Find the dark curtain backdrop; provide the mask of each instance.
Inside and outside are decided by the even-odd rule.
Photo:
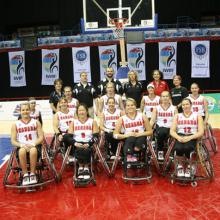
[[[0,53],[0,98],[15,98],[31,96],[48,96],[51,91],[53,90],[53,86],[41,86],[41,50],[36,50],[32,51],[25,51],[25,62],[27,86],[18,88],[10,87],[10,78],[8,60],[8,52]],[[215,40],[210,42],[210,69],[211,77],[203,79],[191,78],[191,46],[190,42],[178,42],[177,59],[177,73],[182,76],[183,80],[183,85],[189,89],[191,82],[197,82],[203,90],[207,90],[220,89],[220,69],[219,67],[220,41]],[[71,48],[60,48],[60,78],[64,81],[64,85],[68,85],[73,86],[73,72],[71,58],[72,60],[72,53]],[[152,70],[158,68],[158,43],[146,43],[146,80],[143,85],[146,85],[151,79],[151,74]],[[99,78],[99,67],[98,46],[91,46],[91,58],[92,80],[93,85],[97,85]],[[172,87],[172,80],[168,80],[169,85]]]
[[[1,0],[0,27],[0,31],[12,31],[18,27],[32,26],[55,24],[60,25],[62,29],[70,29],[75,28],[79,25],[80,19],[82,16],[82,0],[33,0],[29,1],[25,0],[9,0],[11,1]],[[163,24],[176,23],[177,17],[182,16],[190,16],[194,22],[200,22],[201,16],[206,15],[220,15],[220,0],[187,0],[183,1],[173,0],[155,0],[155,10],[158,15],[159,24]]]

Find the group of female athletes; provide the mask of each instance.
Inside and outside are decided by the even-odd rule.
[[[184,157],[189,158],[190,152],[195,149],[197,139],[203,136],[205,126],[208,120],[208,113],[207,102],[205,98],[199,94],[199,86],[195,82],[191,86],[189,95],[186,88],[181,86],[181,77],[178,75],[174,75],[173,82],[176,87],[170,90],[166,82],[162,78],[162,74],[159,70],[155,70],[152,75],[154,80],[147,87],[147,94],[137,100],[125,93],[127,99],[123,101],[121,95],[115,93],[115,87],[114,82],[108,82],[106,86],[106,94],[100,97],[98,108],[96,111],[96,119],[91,118],[86,105],[77,101],[72,95],[72,89],[68,86],[64,88],[64,95],[59,98],[58,107],[54,109],[53,122],[54,131],[60,141],[63,141],[66,146],[72,145],[74,155],[79,163],[78,174],[78,178],[89,179],[91,174],[89,167],[93,144],[98,141],[101,133],[105,134],[105,138],[109,144],[107,150],[110,160],[115,154],[117,149],[117,145],[120,140],[124,140],[123,155],[126,160],[130,162],[139,160],[134,153],[144,149],[146,145],[146,137],[152,135],[154,130],[158,145],[158,152],[157,159],[162,161],[164,158],[164,146],[167,140],[170,136],[176,139],[175,148],[177,157]],[[29,102],[20,104],[20,119],[12,125],[11,136],[12,145],[16,147],[23,175],[23,185],[33,184],[37,182],[36,171],[37,156],[39,153],[39,147],[43,140],[43,133],[41,123],[39,120],[40,115],[39,111],[35,108],[36,100],[32,97]],[[135,87],[138,81],[136,72],[131,70],[128,74],[129,84],[128,90],[132,90],[133,81]],[[181,176],[190,177],[189,169],[179,162],[176,175]],[[30,157],[30,170],[27,169],[27,156]],[[132,92],[135,93],[134,87]]]

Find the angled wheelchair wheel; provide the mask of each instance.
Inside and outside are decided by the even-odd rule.
[[[211,148],[215,154],[216,152],[217,154],[218,148],[217,144],[216,139],[214,136],[213,130],[210,124],[207,125],[208,138]]]
[[[200,162],[202,166],[202,168],[208,179],[209,178],[211,181],[214,177],[214,171],[212,162],[210,158],[209,152],[204,143],[198,143],[197,146],[197,151]]]
[[[168,149],[165,156],[163,165],[163,169],[162,171],[164,176],[169,172],[170,168],[171,165],[174,159],[174,156],[171,154],[173,154],[173,150],[175,142],[173,139],[172,141],[170,140]]]
[[[156,168],[156,170],[158,173],[159,175],[161,172],[160,167],[158,162],[156,153],[151,143],[149,142],[148,144],[150,153],[151,155],[151,157]]]

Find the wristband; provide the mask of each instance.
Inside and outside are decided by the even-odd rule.
[[[106,128],[103,130],[108,133],[110,132],[110,129]]]
[[[118,134],[114,134],[113,137],[116,139],[118,139]]]

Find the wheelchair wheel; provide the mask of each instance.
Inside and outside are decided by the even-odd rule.
[[[162,170],[163,172],[164,177],[168,172],[170,169],[173,159],[172,151],[175,143],[175,141],[169,141],[169,146],[164,159],[163,170]]]
[[[214,178],[214,171],[212,162],[210,158],[209,152],[205,145],[203,144],[205,143],[199,143],[197,146],[197,151],[200,162],[202,166],[202,168],[208,178],[211,180]]]
[[[156,168],[156,170],[158,173],[158,174],[162,173],[160,172],[160,168],[157,158],[157,156],[153,147],[151,143],[147,144],[149,145],[149,148],[153,162]]]
[[[214,136],[213,130],[210,124],[208,124],[207,129],[208,135],[208,139],[211,147],[214,153],[217,153],[218,149],[217,150],[217,145],[216,140]]]

